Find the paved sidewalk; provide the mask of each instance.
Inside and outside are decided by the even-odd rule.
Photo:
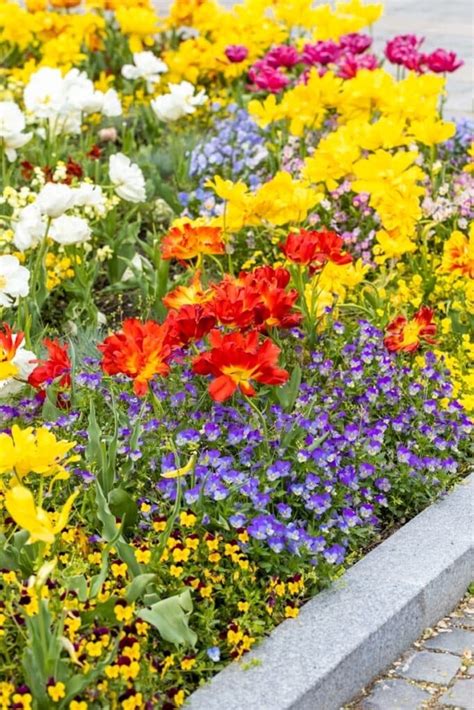
[[[474,710],[474,596],[466,596],[457,608],[447,617],[438,623],[434,629],[427,629],[422,637],[380,678],[361,692],[359,696],[340,710],[438,710],[450,708],[456,708],[460,710]]]

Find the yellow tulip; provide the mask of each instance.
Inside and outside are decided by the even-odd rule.
[[[42,508],[36,506],[33,495],[29,489],[23,486],[15,486],[5,493],[5,506],[8,512],[18,526],[26,530],[30,533],[29,543],[40,541],[50,544],[54,542],[55,537],[67,524],[74,501],[79,493],[78,489],[70,496],[57,516],[53,516]]]
[[[34,429],[30,427],[22,429],[17,425],[12,425],[11,435],[4,433],[0,434],[0,473],[13,473],[20,481],[25,476],[32,472],[42,475],[49,476],[55,475],[60,478],[67,478],[68,474],[65,469],[62,461],[69,450],[74,447],[76,442],[70,442],[63,440],[57,440],[54,434],[45,427]]]
[[[194,467],[196,459],[196,455],[193,455],[185,466],[180,468],[169,471],[161,474],[162,477],[168,479],[180,478],[191,472]]]

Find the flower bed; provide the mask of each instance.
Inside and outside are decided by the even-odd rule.
[[[25,9],[0,1],[2,199],[0,203],[0,399],[1,547],[0,554],[0,700],[4,708],[176,708],[202,682],[249,649],[283,619],[295,617],[302,603],[336,578],[383,534],[429,504],[466,471],[473,399],[470,369],[474,267],[470,125],[442,119],[445,75],[462,63],[451,51],[422,51],[422,39],[409,35],[391,39],[382,58],[371,52],[372,37],[360,31],[376,22],[383,8],[357,0],[313,8],[310,2],[248,2],[227,11],[210,2],[175,2],[168,18],[158,18],[145,0],[80,4],[77,0],[27,0]]]

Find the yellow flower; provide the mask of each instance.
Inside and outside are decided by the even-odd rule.
[[[32,472],[46,476],[54,475],[64,479],[69,475],[61,462],[69,450],[75,446],[76,441],[70,442],[63,440],[57,440],[54,434],[43,426],[35,430],[31,427],[22,429],[16,424],[12,426],[11,435],[4,433],[0,434],[0,473],[13,473],[20,479]]]
[[[269,94],[264,101],[252,100],[249,103],[247,108],[249,113],[260,127],[264,128],[271,123],[278,120],[282,117],[282,112],[281,107],[277,104],[275,94]]]
[[[180,478],[186,475],[192,471],[194,467],[196,459],[196,455],[192,455],[187,464],[180,468],[165,472],[161,474],[162,477],[168,479],[176,478]]]
[[[405,234],[397,230],[388,231],[386,230],[379,230],[376,234],[377,245],[374,248],[375,259],[376,263],[381,264],[390,259],[398,258],[404,254],[416,251],[417,247],[415,243]]]
[[[456,230],[452,232],[448,240],[444,243],[441,270],[447,272],[452,272],[457,274],[474,278],[474,222],[470,230],[469,238],[461,232]]]
[[[121,7],[116,10],[115,16],[122,33],[130,37],[129,44],[132,52],[138,52],[142,50],[144,45],[151,47],[154,43],[153,35],[158,31],[158,18],[156,14],[152,9],[135,7],[129,8]]]
[[[188,658],[183,658],[180,665],[181,665],[182,670],[187,671],[192,669],[196,663],[196,658],[190,657]]]
[[[407,192],[405,188],[408,183],[411,187],[424,177],[423,171],[417,166],[413,164],[418,154],[412,151],[399,151],[393,155],[386,150],[378,150],[367,158],[363,158],[354,165],[354,171],[355,179],[351,187],[357,192],[365,192],[377,198],[384,198],[389,192],[398,191],[403,195]],[[418,194],[422,194],[423,190],[417,187]]]
[[[179,516],[180,524],[184,527],[192,527],[195,525],[197,518],[195,514],[194,513],[190,513],[186,511],[182,511]]]
[[[447,122],[433,118],[427,118],[426,120],[414,121],[410,124],[409,133],[418,141],[428,146],[431,146],[445,141],[452,137],[455,133],[456,129],[455,123]]]
[[[134,613],[134,605],[127,605],[123,603],[117,603],[114,607],[114,614],[119,622],[124,622],[128,623],[133,619]]]
[[[360,158],[360,150],[355,139],[353,127],[343,126],[322,139],[311,157],[306,158],[303,176],[313,183],[324,182],[329,190],[335,189],[339,180],[351,172],[354,164]]]
[[[135,552],[135,556],[137,560],[139,563],[148,564],[151,558],[151,551],[146,549],[137,549]]]
[[[470,149],[469,147],[468,153],[469,159],[467,163],[463,168],[463,172],[467,172],[469,173],[474,172],[474,142],[471,142]]]
[[[47,689],[49,695],[54,702],[58,702],[61,699],[65,697],[65,684],[61,682],[58,682],[53,685],[49,685]]]
[[[5,507],[16,524],[30,533],[29,543],[40,541],[52,544],[56,536],[66,525],[74,502],[80,491],[75,491],[68,499],[58,515],[54,515],[37,506],[30,490],[23,486],[18,485],[7,491],[5,495]]]

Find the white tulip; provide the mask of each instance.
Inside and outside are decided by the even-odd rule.
[[[29,278],[30,274],[29,270],[21,265],[17,257],[10,255],[2,255],[0,258],[0,306],[11,306],[16,299],[28,295],[29,291]]]
[[[63,77],[59,70],[48,67],[44,67],[32,75],[24,91],[24,101],[27,110],[35,120],[47,120],[49,124],[49,131],[52,135],[80,133],[83,114],[102,113],[109,117],[121,115],[122,109],[117,92],[111,89],[104,93],[95,89],[93,82],[89,79],[85,73],[76,68],[72,69]]]
[[[165,122],[172,122],[195,112],[197,106],[203,105],[207,99],[207,96],[203,90],[195,94],[195,87],[189,82],[183,81],[179,84],[169,84],[170,93],[159,96],[151,102],[151,106],[158,119]]]
[[[60,216],[74,205],[74,192],[68,185],[49,182],[42,188],[37,197],[36,204],[39,208],[42,214],[50,218],[56,218]]]
[[[55,118],[63,105],[63,78],[60,70],[48,67],[44,67],[32,74],[24,91],[24,101],[26,109],[37,119],[48,119]]]
[[[142,172],[137,164],[131,162],[129,158],[120,152],[111,156],[109,160],[109,174],[111,181],[114,186],[116,194],[124,200],[136,203],[146,201],[145,180]]]
[[[134,64],[127,64],[122,67],[122,76],[127,79],[132,80],[141,79],[146,80],[147,90],[150,94],[154,89],[154,85],[160,82],[160,75],[168,70],[167,65],[150,51],[144,51],[133,54],[133,58]]]
[[[122,106],[119,97],[117,93],[114,89],[110,89],[102,95],[102,103],[101,112],[104,116],[109,117],[116,117],[122,115]]]
[[[83,243],[89,240],[91,236],[91,229],[87,220],[80,217],[74,216],[63,215],[52,221],[49,233],[49,237],[59,244],[67,245]]]
[[[9,161],[15,160],[17,155],[16,150],[26,144],[32,137],[32,133],[23,133],[25,126],[25,117],[17,104],[11,101],[0,101],[0,146],[2,146]]]
[[[27,206],[20,211],[17,219],[14,224],[14,232],[13,243],[21,252],[36,246],[45,235],[46,221],[42,215],[38,205],[34,203]]]
[[[100,186],[91,183],[83,182],[78,187],[73,189],[74,199],[74,206],[79,207],[91,207],[99,214],[105,214],[106,206],[106,198]]]

